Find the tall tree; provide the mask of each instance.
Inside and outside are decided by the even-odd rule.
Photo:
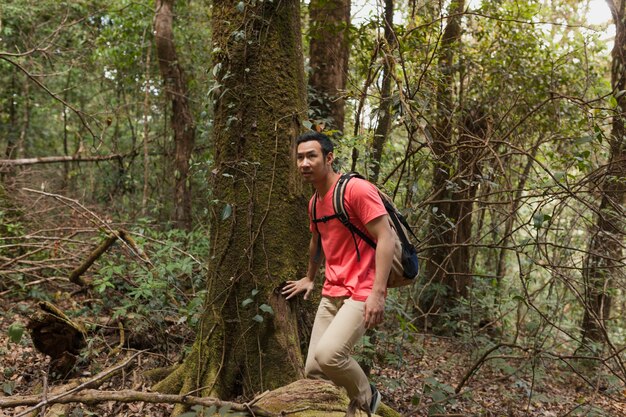
[[[392,114],[392,90],[393,72],[395,69],[395,62],[392,54],[395,44],[395,34],[393,28],[393,24],[394,4],[393,0],[385,0],[384,17],[384,42],[383,46],[380,50],[383,56],[383,68],[382,83],[380,91],[380,104],[378,110],[378,122],[374,134],[372,150],[371,177],[372,182],[377,183],[380,171],[380,165],[382,157],[383,148],[391,130]]]
[[[159,67],[167,95],[172,104],[171,122],[174,135],[175,148],[174,153],[174,198],[173,219],[180,228],[191,229],[191,182],[189,176],[190,160],[194,145],[195,133],[195,126],[189,103],[187,82],[175,48],[173,33],[173,18],[174,0],[156,0],[156,14],[154,22],[156,45]]]
[[[299,0],[242,3],[220,0],[215,2],[212,15],[215,86],[214,127],[215,165],[212,178],[213,197],[217,202],[211,227],[212,242],[205,310],[191,353],[177,370],[154,388],[158,390],[188,392],[200,387],[203,395],[213,395],[226,399],[242,394],[248,396],[265,389],[281,386],[302,376],[303,365],[297,333],[296,312],[280,294],[281,282],[303,275],[306,261],[302,256],[308,246],[308,232],[306,226],[306,202],[295,166],[294,140],[305,117],[306,97],[302,55]]]
[[[455,225],[463,211],[456,205],[453,187],[449,186],[455,172],[455,164],[453,144],[454,126],[454,109],[459,106],[455,102],[454,90],[457,82],[455,64],[457,46],[461,38],[461,23],[464,0],[453,0],[449,6],[447,23],[442,35],[438,63],[439,78],[437,92],[437,118],[432,147],[434,156],[432,205],[429,231],[432,237],[430,243],[431,247],[426,266],[426,279],[438,286],[437,291],[432,291],[428,298],[423,301],[421,307],[422,311],[435,314],[450,303],[453,298],[466,296],[469,283],[469,275],[464,271],[455,271],[455,266],[465,266],[465,262],[452,263],[452,257],[455,249]]]
[[[345,118],[345,103],[344,92],[347,80],[349,51],[348,34],[351,4],[349,0],[311,0],[309,5],[310,27],[310,52],[309,59],[311,71],[309,79],[310,96],[309,103],[311,118],[324,123],[327,129],[335,129],[343,131]]]
[[[583,271],[585,285],[584,304],[585,309],[582,324],[583,343],[588,341],[604,343],[608,341],[606,325],[610,315],[612,299],[611,294],[617,278],[624,269],[623,246],[626,214],[624,209],[626,201],[626,130],[624,122],[626,115],[626,98],[623,93],[626,87],[626,3],[622,1],[607,0],[615,23],[616,33],[612,55],[611,84],[617,103],[616,113],[612,118],[609,159],[599,187],[602,195],[595,227],[591,234],[587,256]]]

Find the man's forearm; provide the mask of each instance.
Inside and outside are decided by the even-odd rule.
[[[384,294],[387,287],[387,283],[392,264],[395,247],[395,242],[391,233],[386,236],[378,240],[376,248],[375,260],[376,262],[376,273],[372,291],[380,294]]]

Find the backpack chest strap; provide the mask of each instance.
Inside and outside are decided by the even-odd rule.
[[[340,218],[341,217],[337,214],[332,214],[334,215],[325,216],[318,218],[314,218],[313,217],[312,222],[316,224],[322,222],[320,223],[325,223],[331,220],[336,218]]]

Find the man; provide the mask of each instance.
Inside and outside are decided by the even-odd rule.
[[[356,361],[350,356],[351,350],[367,329],[375,327],[383,321],[386,287],[394,252],[394,240],[387,213],[376,188],[365,180],[354,178],[347,185],[344,200],[346,209],[352,223],[370,236],[377,244],[375,250],[359,237],[354,235],[336,218],[325,218],[335,214],[332,202],[333,190],[341,175],[333,170],[333,144],[326,135],[315,132],[308,132],[297,138],[297,167],[305,182],[311,183],[316,191],[309,204],[310,226],[312,234],[309,249],[309,262],[306,276],[296,281],[288,281],[282,292],[289,299],[303,292],[306,301],[314,286],[314,280],[320,265],[318,242],[321,238],[321,247],[325,256],[325,280],[322,291],[322,297],[313,326],[305,368],[305,375],[309,378],[331,379],[335,384],[345,388],[351,400],[346,416],[355,415],[357,409],[363,410],[369,415],[377,409],[380,402],[380,395]]]

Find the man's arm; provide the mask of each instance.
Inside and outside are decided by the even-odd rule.
[[[390,225],[388,215],[383,215],[372,220],[365,225],[368,232],[377,242],[375,258],[376,271],[375,272],[375,278],[372,290],[365,303],[364,315],[366,328],[372,328],[381,323],[382,323],[384,315],[384,307],[387,283],[393,260],[395,248],[395,243],[392,229]]]
[[[307,300],[314,286],[314,282],[316,275],[321,263],[321,255],[320,259],[316,259],[318,245],[318,241],[320,237],[317,232],[313,232],[310,242],[309,249],[309,259],[307,272],[306,276],[297,281],[287,281],[287,282],[282,291],[282,295],[286,296],[286,299],[290,299],[301,292],[305,290],[304,299]]]

